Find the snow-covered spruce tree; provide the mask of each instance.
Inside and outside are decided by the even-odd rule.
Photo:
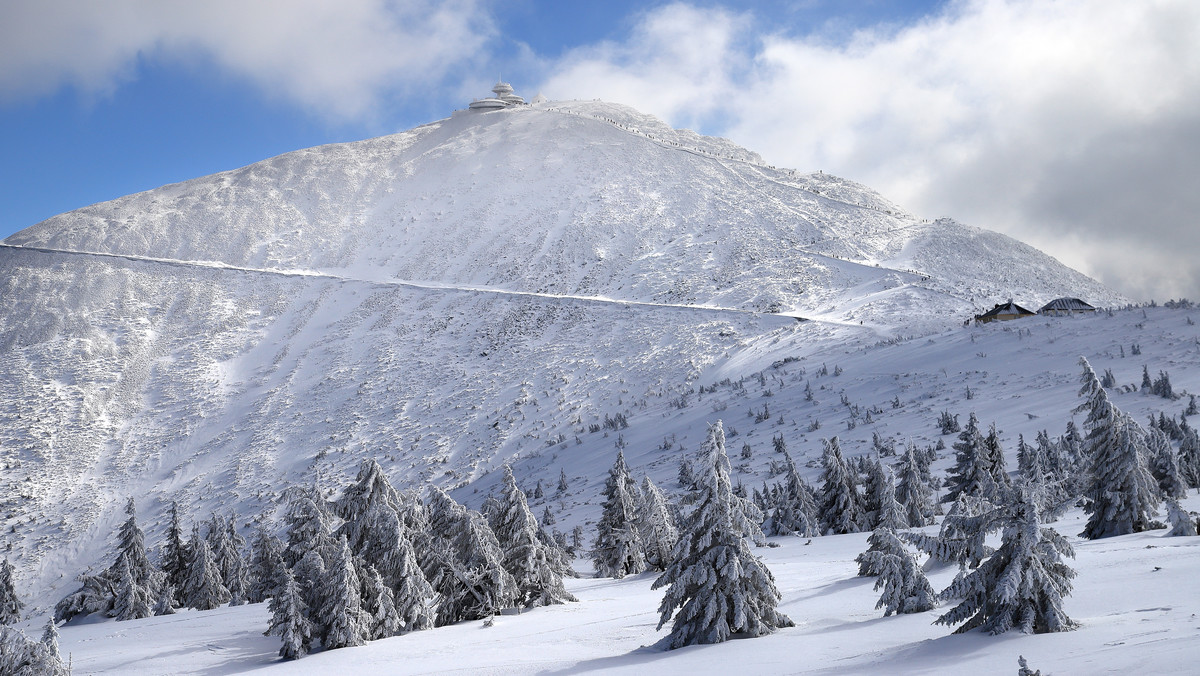
[[[56,624],[53,619],[48,619],[44,627],[40,641],[47,649],[50,655],[56,659],[61,659],[59,647],[59,633]]]
[[[0,625],[9,625],[18,622],[25,605],[19,598],[15,590],[14,569],[6,558],[0,561]]]
[[[174,587],[170,583],[164,582],[158,599],[153,607],[152,611],[155,616],[162,616],[175,614],[177,602],[175,598],[176,594]]]
[[[1019,436],[1018,451],[1018,473],[1021,480],[1029,490],[1031,498],[1038,507],[1041,518],[1053,520],[1067,501],[1067,496],[1052,466],[1052,461],[1048,451],[1048,435],[1044,431],[1038,433],[1036,445],[1027,445],[1022,436]]]
[[[360,561],[360,565],[356,565],[360,576],[362,606],[364,611],[370,619],[369,628],[369,640],[376,640],[398,635],[403,627],[403,621],[396,609],[393,590],[384,583],[382,578],[374,568]]]
[[[324,559],[315,549],[307,553],[290,569],[299,587],[302,599],[309,615],[309,620],[313,619],[312,613],[316,612],[321,606],[324,591],[322,586],[326,570],[326,565]]]
[[[1200,436],[1195,429],[1189,426],[1186,430],[1181,430],[1181,438],[1178,456],[1178,462],[1184,483],[1190,488],[1200,488]]]
[[[953,447],[956,452],[956,461],[947,478],[948,493],[941,500],[947,503],[953,502],[960,494],[965,493],[972,496],[994,499],[999,492],[991,464],[993,452],[988,446],[986,439],[979,429],[979,422],[973,411]]]
[[[736,635],[752,637],[768,634],[781,627],[793,626],[793,622],[776,609],[780,597],[769,569],[750,552],[744,537],[754,525],[746,523],[745,512],[736,506],[729,477],[729,467],[722,424],[719,420],[709,428],[695,476],[697,487],[692,511],[685,517],[672,563],[654,583],[653,588],[667,587],[660,609],[659,629],[674,617],[669,643],[672,649],[694,644],[722,642]]]
[[[192,539],[189,546],[191,557],[188,568],[188,574],[182,594],[186,606],[200,610],[212,610],[230,601],[230,595],[222,581],[219,570],[208,543],[200,534],[198,524],[193,529]]]
[[[63,598],[54,607],[54,621],[68,621],[77,615],[83,615],[97,613],[107,614],[111,611],[116,593],[115,582],[109,578],[106,571],[96,575],[85,573],[77,577],[81,583],[81,588]]]
[[[1011,480],[1007,472],[1005,456],[999,440],[999,434],[994,422],[989,426],[989,433],[985,436],[983,445],[986,455],[986,463],[992,479],[992,483],[997,491],[996,495],[984,496],[990,499],[1000,500],[1004,499],[1004,495],[1011,487]]]
[[[246,547],[246,540],[237,531],[234,517],[230,515],[226,523],[227,532],[225,540],[228,544],[228,549],[226,553],[225,566],[222,570],[223,582],[231,595],[230,605],[235,606],[244,604],[248,602],[249,588],[251,583],[249,568],[244,554]]]
[[[500,509],[494,531],[503,553],[502,563],[504,568],[513,578],[516,584],[516,603],[525,607],[553,605],[578,600],[564,589],[561,575],[552,563],[549,548],[538,536],[540,526],[528,506],[524,492],[518,486],[510,466],[505,465],[502,491],[499,497]]]
[[[118,531],[118,541],[117,560],[109,570],[108,575],[115,582],[120,580],[119,574],[120,558],[125,557],[137,597],[134,609],[139,613],[145,608],[146,614],[139,614],[135,617],[147,617],[159,595],[165,576],[149,559],[145,545],[144,533],[138,525],[134,500],[130,497],[124,511],[129,516]]]
[[[947,513],[936,536],[918,532],[899,533],[901,538],[929,555],[932,560],[957,563],[962,567],[975,568],[995,550],[985,544],[986,536],[1003,526],[998,518],[999,513],[989,501],[966,494],[960,494]]]
[[[429,521],[433,536],[422,560],[422,567],[433,588],[441,596],[435,624],[441,626],[465,620],[487,618],[515,605],[517,594],[516,582],[503,566],[503,555],[498,540],[482,515],[466,508],[455,501],[438,486],[430,488]]]
[[[822,458],[822,485],[818,505],[818,515],[824,534],[843,534],[862,531],[862,516],[855,474],[847,464],[842,454],[838,436],[825,441]]]
[[[408,632],[433,628],[437,595],[421,569],[410,538],[403,532],[397,541],[394,559],[394,573],[398,581],[394,589],[394,604],[402,622],[402,632]]]
[[[1169,536],[1197,536],[1197,526],[1196,522],[1190,513],[1180,505],[1177,499],[1171,497],[1167,499],[1167,517],[1170,528],[1166,535]]]
[[[394,562],[390,561],[401,526],[399,512],[403,507],[400,495],[389,482],[380,465],[372,457],[362,461],[355,481],[346,488],[342,495],[334,504],[335,512],[344,520],[335,535],[341,534],[346,536],[352,552],[377,569],[389,587],[396,583],[394,575]]]
[[[1083,387],[1080,392],[1089,398],[1078,410],[1087,411],[1085,449],[1090,471],[1084,495],[1086,501],[1084,509],[1090,516],[1082,536],[1093,539],[1138,532],[1149,529],[1158,503],[1158,488],[1146,465],[1147,448],[1145,431],[1130,417],[1110,402],[1104,389],[1095,380],[1095,375],[1086,359],[1081,357]]]
[[[1004,525],[1000,548],[974,571],[959,577],[941,594],[942,598],[961,598],[961,602],[934,622],[949,625],[963,624],[953,633],[961,633],[978,628],[995,635],[1016,627],[1026,633],[1044,633],[1070,630],[1077,625],[1062,611],[1062,600],[1070,594],[1075,571],[1064,562],[1063,557],[1074,557],[1073,549],[1064,537],[1052,529],[1040,527],[1037,510],[1024,486],[1018,486],[1010,495],[1010,501],[1000,509]]]
[[[293,487],[284,492],[290,498],[283,518],[288,536],[283,558],[289,567],[293,567],[310,552],[316,552],[324,562],[331,561],[336,554],[336,542],[331,534],[330,524],[331,518],[326,509],[323,501],[314,489]],[[304,581],[298,579],[303,588]]]
[[[70,672],[59,657],[43,642],[32,640],[16,628],[0,625],[0,674],[15,676],[69,676]]]
[[[113,617],[118,621],[146,618],[152,616],[154,599],[148,596],[149,590],[138,585],[134,579],[128,562],[128,558],[125,554],[121,554],[116,566],[116,578],[117,582],[116,593],[114,600]]]
[[[171,585],[177,594],[183,588],[187,573],[187,566],[189,555],[184,539],[179,511],[179,506],[176,501],[172,501],[169,514],[170,519],[162,552],[162,559],[161,566],[167,583]],[[182,604],[182,599],[176,597],[175,604]]]
[[[648,475],[643,478],[640,494],[642,502],[639,512],[639,530],[645,547],[647,567],[653,570],[664,570],[669,565],[674,548],[679,536],[678,528],[666,497]]]
[[[618,451],[617,459],[611,469],[602,493],[604,498],[601,517],[597,525],[597,534],[593,549],[593,562],[596,568],[597,576],[619,578],[644,571],[646,567],[644,546],[637,525],[638,487],[631,477],[622,452]]]
[[[876,557],[867,557],[866,554],[876,551],[885,544],[884,539],[896,539],[896,531],[908,528],[908,524],[905,518],[903,507],[896,501],[894,475],[888,470],[884,470],[885,474],[881,483],[882,487],[879,495],[880,507],[875,529],[868,538],[868,550],[855,559],[859,564],[859,576],[866,576],[878,575],[879,571],[872,563]]]
[[[857,558],[861,570],[865,568],[872,570],[878,577],[874,587],[875,591],[884,590],[875,608],[884,608],[886,617],[892,614],[907,614],[927,611],[938,605],[937,596],[913,554],[908,551],[893,529],[881,525],[870,536],[871,547]]]
[[[1148,456],[1151,474],[1155,479],[1161,494],[1165,498],[1184,498],[1187,489],[1182,478],[1177,455],[1167,435],[1159,429],[1152,428],[1147,431]]]
[[[346,539],[342,535],[337,553],[324,575],[321,586],[321,603],[313,614],[313,624],[320,636],[325,649],[334,649],[362,645],[370,639],[371,619],[362,607],[359,581]]]
[[[280,657],[285,660],[297,659],[308,653],[312,639],[312,626],[307,617],[307,609],[304,603],[299,585],[289,570],[284,568],[279,592],[271,598],[268,607],[272,614],[271,624],[264,635],[275,635],[281,637],[282,643],[279,653]]]
[[[923,475],[915,447],[910,443],[907,447],[905,454],[901,456],[896,465],[896,500],[903,506],[905,518],[910,527],[922,527],[932,523],[934,514],[933,497],[933,490]]]
[[[813,537],[821,534],[821,530],[815,493],[811,487],[802,479],[790,454],[785,452],[786,468],[786,482],[776,497],[769,526],[772,535],[793,534],[803,537]]]
[[[280,572],[286,567],[283,556],[283,542],[265,527],[260,526],[256,534],[252,547],[252,554],[249,569],[250,584],[247,591],[247,602],[258,603],[273,597],[280,591],[283,580]]]

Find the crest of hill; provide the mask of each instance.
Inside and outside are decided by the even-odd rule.
[[[997,235],[985,251],[961,250],[942,258],[936,232],[957,227],[948,223],[927,226],[867,188],[835,177],[776,169],[732,142],[677,129],[625,106],[595,101],[550,103],[485,113],[466,112],[392,136],[296,151],[242,168],[140,193],[57,216],[8,238],[6,244],[281,270],[323,271],[364,280],[405,280],[526,292],[594,296],[635,301],[720,306],[759,311],[818,312],[848,289],[896,282],[873,271],[827,262],[831,254],[853,263],[884,264],[879,252],[902,251],[920,266],[916,278],[901,276],[899,284],[923,282],[932,314],[965,314],[965,298],[945,295],[972,279],[983,295],[1009,296],[1028,290],[1048,299],[1068,293],[1106,303],[1115,295],[1044,256],[1025,260],[1033,250]],[[1008,283],[1013,277],[1032,281],[1015,290]]]

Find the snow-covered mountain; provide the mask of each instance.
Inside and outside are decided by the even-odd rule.
[[[572,101],[455,116],[393,136],[292,152],[245,168],[160,188],[58,216],[7,238],[0,251],[0,428],[4,545],[42,604],[70,590],[74,574],[101,561],[126,497],[135,496],[154,540],[172,498],[202,517],[212,510],[237,512],[248,522],[291,482],[339,486],[363,456],[375,456],[400,486],[439,482],[470,502],[501,463],[519,458],[523,482],[563,468],[579,489],[565,516],[580,522],[595,517],[587,503],[619,437],[590,431],[617,412],[640,419],[641,468],[669,477],[680,449],[645,445],[670,436],[683,439],[695,416],[671,415],[693,405],[698,384],[752,377],[777,360],[819,357],[946,330],[1010,296],[1030,308],[1064,294],[1109,307],[1123,298],[1019,241],[947,220],[923,221],[850,180],[767,167],[755,154],[725,141],[674,129],[621,105]],[[800,434],[794,413],[778,431]],[[959,386],[952,373],[934,393]]]

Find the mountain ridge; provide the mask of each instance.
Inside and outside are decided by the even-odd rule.
[[[0,397],[0,448],[10,475],[7,527],[37,525],[38,537],[9,542],[43,594],[61,593],[74,574],[103,558],[110,527],[128,495],[138,495],[153,533],[169,500],[180,499],[191,511],[232,510],[247,519],[272,508],[281,486],[336,477],[371,453],[401,485],[441,484],[469,495],[502,462],[562,454],[583,486],[594,486],[594,460],[613,445],[587,432],[610,414],[649,410],[666,401],[688,402],[702,377],[752,375],[778,359],[820,349],[852,349],[955,328],[977,308],[1010,296],[1042,302],[1061,295],[1082,296],[1101,306],[1121,303],[1121,296],[1014,239],[948,221],[921,221],[850,180],[770,168],[728,142],[681,131],[622,106],[597,102],[556,103],[513,110],[459,114],[397,135],[297,151],[239,169],[121,198],[58,216],[7,238],[0,250],[0,381],[12,384]]]

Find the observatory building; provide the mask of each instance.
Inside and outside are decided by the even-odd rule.
[[[515,93],[511,85],[500,80],[492,89],[494,96],[480,99],[473,100],[469,105],[469,109],[476,110],[492,110],[522,105],[526,105],[525,99]]]

